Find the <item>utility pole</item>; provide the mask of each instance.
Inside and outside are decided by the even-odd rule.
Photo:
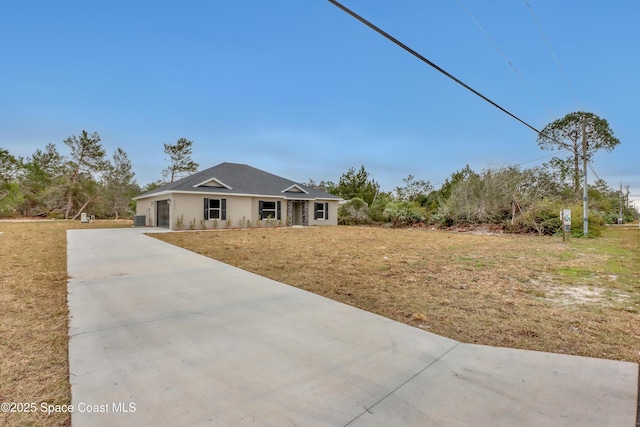
[[[629,191],[630,185],[628,184],[625,185],[626,191],[626,206],[627,212],[629,209]]]
[[[587,148],[586,125],[586,116],[583,116],[582,125],[582,134],[583,140],[582,144],[583,148],[583,170],[584,174],[583,191],[583,234],[585,237],[588,236],[588,198],[587,175]]]
[[[623,198],[622,187],[622,183],[620,183],[620,200],[619,213],[618,224],[622,224],[623,222]]]

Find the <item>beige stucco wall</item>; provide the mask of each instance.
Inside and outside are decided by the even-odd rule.
[[[180,229],[187,229],[191,228],[198,229],[202,228],[202,223],[200,222],[205,220],[203,215],[204,205],[203,201],[205,196],[201,195],[185,194],[174,194],[174,202],[171,206],[171,211],[173,220],[171,224],[171,229],[179,229],[178,224],[178,220],[182,223]]]
[[[176,222],[180,215],[183,215],[183,229],[189,229],[193,223],[195,229],[201,229],[204,223],[205,228],[219,228],[238,227],[240,219],[244,217],[248,219],[251,218],[252,206],[250,197],[204,194],[174,194],[175,203],[172,203],[171,209],[174,220],[171,229],[177,229]],[[208,220],[204,220],[204,198],[215,199],[226,199],[226,220]]]
[[[226,212],[227,220],[218,220],[216,228],[240,227],[245,226],[250,221],[251,226],[266,225],[265,222],[259,225],[259,201],[281,201],[281,225],[287,225],[287,200],[275,198],[202,194],[190,194],[172,193],[172,194],[149,197],[137,200],[136,215],[146,215],[146,226],[157,226],[155,202],[163,200],[170,200],[170,229],[178,230],[178,220],[182,216],[182,229],[188,229],[192,226],[196,229],[201,229],[204,223],[205,228],[214,228],[215,224],[214,220],[204,220],[204,198],[226,198]],[[318,200],[318,202],[329,202],[329,220],[317,220],[313,219],[314,207],[314,201],[309,201],[309,225],[337,225],[338,213],[338,201],[324,200]]]
[[[248,197],[230,196],[232,197],[226,197],[227,201],[226,208],[226,220],[224,226],[219,228],[226,228],[228,223],[228,227],[239,227],[239,221],[243,218],[250,219],[252,215],[252,199]],[[213,224],[213,220],[209,222]]]

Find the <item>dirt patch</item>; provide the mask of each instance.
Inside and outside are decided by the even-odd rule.
[[[464,224],[462,225],[457,225],[446,229],[446,231],[455,232],[460,232],[478,235],[500,235],[504,234],[504,227],[500,225],[487,224],[477,225]]]
[[[617,291],[599,287],[577,286],[563,287],[551,289],[548,294],[549,300],[557,301],[565,305],[585,304],[606,305],[619,304],[631,301],[631,296]]]

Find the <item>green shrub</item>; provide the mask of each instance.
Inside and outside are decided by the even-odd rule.
[[[421,206],[416,202],[400,202],[396,203],[388,203],[384,211],[384,217],[395,227],[410,226],[426,222],[427,217],[427,213],[425,208]]]
[[[369,211],[368,204],[363,200],[357,197],[348,201],[339,207],[338,214],[338,223],[341,225],[354,225],[367,224],[371,223],[369,216]]]
[[[560,217],[560,212],[563,204],[559,201],[546,199],[539,203],[530,207],[525,211],[518,214],[510,220],[506,221],[505,231],[512,233],[536,233],[540,235],[553,235],[561,231],[562,223]]]
[[[377,197],[373,202],[369,208],[368,213],[369,217],[372,222],[379,223],[386,222],[387,220],[386,216],[385,216],[384,212],[387,206],[391,202],[388,197],[383,196],[381,197]]]
[[[562,222],[560,218],[560,211],[564,208],[571,209],[572,214],[571,237],[583,237],[583,206],[579,204],[564,205],[561,201],[551,200],[545,200],[538,205],[518,215],[511,221],[507,221],[506,228],[506,232],[517,233],[537,233],[541,235],[554,235],[562,232]],[[597,212],[589,211],[589,232],[588,237],[600,237],[605,224],[604,216]]]
[[[589,211],[588,222],[588,233],[587,237],[593,238],[594,237],[600,237],[605,226],[605,221],[602,215],[596,212]],[[571,236],[577,238],[584,237],[583,222],[583,210],[581,206],[578,206],[577,212],[572,208],[572,217]]]

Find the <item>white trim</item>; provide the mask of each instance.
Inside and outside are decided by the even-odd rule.
[[[306,194],[310,194],[307,191],[302,188],[297,184],[294,184],[284,190],[281,191],[281,193],[284,193],[290,191],[293,187],[297,188],[302,192]]]
[[[213,181],[217,182],[219,184],[224,187],[228,189],[233,189],[218,179],[214,177],[213,177],[193,186],[195,188],[203,186],[203,185]]]
[[[208,215],[208,219],[211,220],[221,220],[222,214],[222,199],[220,198],[208,198],[209,202],[207,207]],[[212,200],[216,200],[220,203],[218,203],[218,208],[212,208],[211,206],[211,202]],[[212,211],[217,211],[218,213],[218,217],[216,218],[212,218],[211,215]]]
[[[147,195],[134,197],[132,200],[138,200],[163,196],[173,194],[185,194],[200,195],[223,196],[257,197],[278,199],[283,200],[290,200],[313,201],[317,200],[334,201],[340,201],[340,198],[333,199],[325,198],[302,198],[296,197],[292,194],[289,198],[286,194],[281,196],[275,195],[268,195],[244,193],[222,192],[187,191],[185,190],[167,190]]]
[[[131,200],[138,200],[157,197],[167,195],[174,193],[176,192],[172,191],[161,191],[163,192],[159,192],[147,195],[143,195],[131,198],[133,199]]]
[[[327,220],[327,211],[325,208],[325,203],[319,202],[315,201],[317,202],[314,202],[313,213],[314,211],[314,220],[317,221],[323,221]],[[317,212],[322,212],[322,217],[320,218],[315,218],[315,213]],[[322,206],[322,210],[317,210],[316,212],[315,205],[315,204],[319,204]]]
[[[276,220],[278,211],[278,201],[276,200],[261,200],[258,202],[261,202],[263,207],[262,206],[262,212],[261,219],[264,220]],[[265,202],[266,203],[273,203],[273,209],[267,208],[264,207]],[[265,211],[269,212],[269,213],[273,212],[273,216],[269,219],[269,215],[265,215]]]

